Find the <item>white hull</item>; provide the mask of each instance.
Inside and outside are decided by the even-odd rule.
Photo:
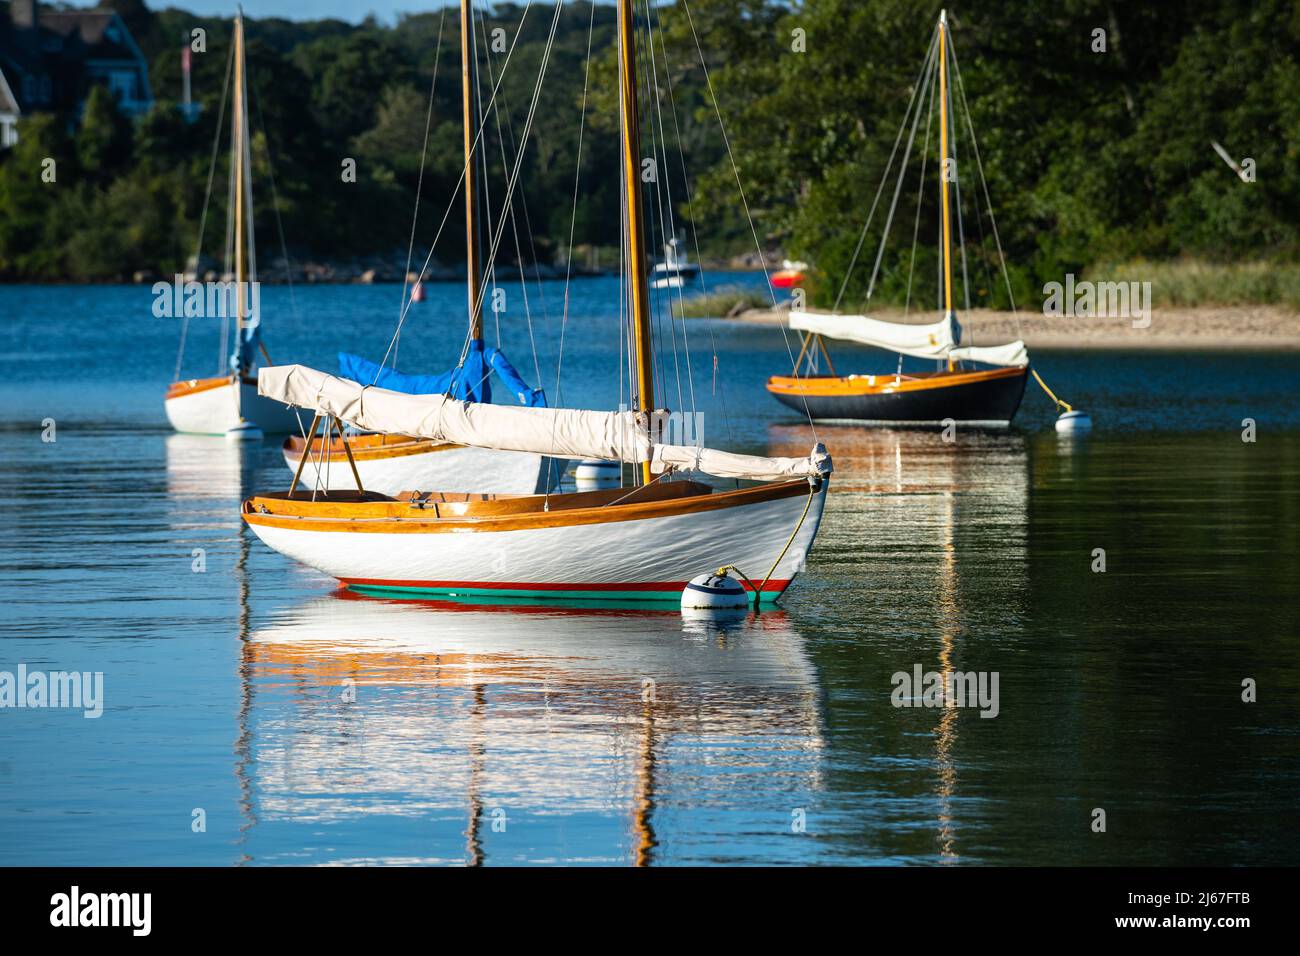
[[[680,593],[691,577],[732,564],[757,586],[772,571],[763,599],[775,599],[802,568],[819,526],[829,482],[823,481],[810,502],[807,494],[643,518],[541,527],[430,532],[308,529],[249,520],[254,532],[271,548],[353,586],[365,589],[422,591],[466,596],[535,597],[619,600],[680,600]],[[774,569],[775,562],[798,525],[799,530]],[[806,505],[807,517],[799,524]]]
[[[393,496],[405,491],[430,491],[500,494],[532,494],[545,492],[548,470],[553,472],[552,489],[558,484],[559,463],[545,456],[464,446],[437,446],[419,453],[356,460],[356,464],[365,490]],[[311,456],[302,471],[301,487],[335,490],[356,490],[356,482],[345,454],[334,453],[320,466],[317,456]],[[299,460],[286,449],[284,455],[287,466],[296,471]]]
[[[291,407],[258,395],[256,384],[241,383],[239,397],[237,402],[234,383],[232,379],[220,385],[166,399],[164,404],[167,416],[173,428],[182,433],[223,435],[239,422],[241,416],[259,427],[266,434],[288,434],[300,430],[299,420]]]

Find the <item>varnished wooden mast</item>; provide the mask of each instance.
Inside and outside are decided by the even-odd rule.
[[[461,0],[461,43],[464,147],[465,167],[464,185],[467,251],[467,294],[470,337],[475,340],[482,338],[480,290],[480,257],[477,209],[477,165],[473,154],[478,131],[476,100],[476,51],[473,39],[473,16],[471,0]]]
[[[948,135],[946,53],[946,38],[947,30],[946,11],[941,11],[939,22],[939,63],[940,139],[941,162],[940,167],[943,241],[944,295],[945,318],[953,316],[952,291],[950,211],[948,181],[951,168],[949,160]],[[948,364],[950,370],[955,366],[950,357]]]
[[[627,208],[626,212],[630,307],[634,336],[637,385],[637,410],[648,413],[654,411],[653,377],[650,332],[648,286],[643,227],[644,218],[640,178],[641,159],[640,154],[635,35],[633,0],[619,0],[618,13],[619,48],[619,81],[621,102],[622,154]],[[652,480],[650,464],[642,463],[642,483],[649,484]]]

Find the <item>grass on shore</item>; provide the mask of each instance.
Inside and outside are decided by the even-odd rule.
[[[1300,310],[1300,263],[1276,263],[1259,261],[1221,264],[1195,260],[1175,260],[1160,262],[1139,260],[1124,264],[1105,264],[1089,268],[1083,277],[1095,281],[1150,281],[1153,305],[1157,307],[1238,306],[1245,305],[1281,305]]]
[[[760,290],[725,287],[706,294],[686,296],[679,300],[673,295],[672,311],[675,318],[715,318],[732,317],[751,309],[768,310],[773,305],[771,296]]]

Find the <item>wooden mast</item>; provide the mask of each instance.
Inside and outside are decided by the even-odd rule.
[[[618,0],[619,80],[621,108],[622,153],[626,210],[629,292],[636,364],[637,410],[648,414],[654,411],[653,379],[650,334],[648,284],[645,266],[643,211],[640,178],[640,154],[635,35],[633,0]],[[642,484],[653,481],[649,462],[643,462],[641,470]]]
[[[953,315],[952,292],[950,217],[948,180],[951,168],[949,158],[948,139],[946,52],[946,37],[947,31],[946,10],[942,10],[939,19],[939,91],[940,107],[941,197],[943,242],[942,257],[944,272],[944,303],[946,320]],[[947,364],[950,371],[955,367],[950,357]]]
[[[242,13],[236,16],[234,24],[234,108],[232,112],[232,158],[235,170],[234,210],[235,214],[234,237],[234,251],[237,333],[237,338],[240,358],[236,372],[236,390],[237,402],[242,378],[246,371],[243,361],[243,346],[246,269],[244,240],[245,188],[244,140],[245,136],[243,34]]]
[[[477,200],[477,170],[474,155],[474,149],[478,131],[477,112],[475,101],[476,83],[476,52],[473,40],[472,0],[460,0],[464,155],[465,159],[464,185],[467,255],[467,294],[470,338],[475,341],[482,337],[480,290],[480,254],[476,208]]]

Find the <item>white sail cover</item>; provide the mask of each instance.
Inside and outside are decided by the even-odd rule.
[[[928,325],[911,325],[881,321],[861,315],[826,314],[791,311],[788,316],[791,329],[824,335],[829,337],[878,347],[920,358],[945,358],[956,343],[951,320],[947,319]]]
[[[916,325],[888,322],[859,315],[812,313],[792,310],[789,314],[789,324],[792,329],[872,346],[919,358],[945,359],[949,358],[975,361],[1004,366],[1024,366],[1028,364],[1028,356],[1023,341],[995,347],[957,347],[961,329],[951,317],[932,324]]]
[[[655,472],[694,470],[720,477],[774,480],[830,474],[831,460],[819,446],[808,458],[774,458],[734,454],[710,449],[652,443],[646,417],[637,413],[507,406],[459,401],[434,394],[413,395],[361,384],[300,365],[261,367],[258,377],[258,394],[278,401],[332,416],[366,431],[410,435],[442,442],[568,458],[595,458],[636,463],[649,462]]]
[[[987,347],[961,347],[952,349],[949,354],[952,359],[975,361],[993,365],[1023,367],[1029,365],[1029,359],[1024,342],[1019,339],[1006,345]]]

